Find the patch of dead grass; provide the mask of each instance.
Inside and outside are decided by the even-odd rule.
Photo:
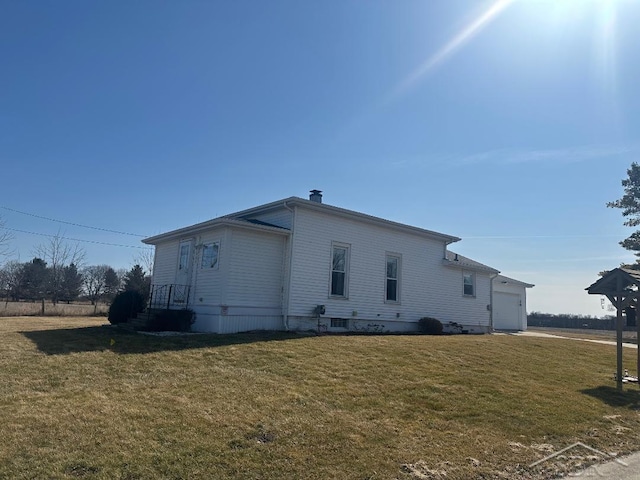
[[[306,337],[283,334],[203,335],[184,337],[155,337],[130,334],[102,325],[105,320],[60,318],[0,318],[0,423],[0,478],[269,478],[349,479],[376,478],[403,479],[426,478],[533,478],[547,476],[549,469],[527,469],[527,465],[579,440],[602,451],[630,452],[640,444],[639,397],[630,389],[620,398],[608,390],[616,350],[603,345],[518,336],[334,336]],[[630,365],[636,352],[625,352]]]

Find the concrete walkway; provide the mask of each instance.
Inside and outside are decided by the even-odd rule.
[[[640,480],[640,452],[631,455],[607,462],[602,464],[594,465],[585,470],[569,474],[568,477],[603,479],[622,480]]]
[[[616,346],[616,341],[603,340],[580,338],[574,338],[540,332],[532,331],[520,331],[518,332],[496,332],[493,334],[501,334],[521,336],[537,337],[548,338],[552,338],[568,340],[582,341],[600,344]],[[623,347],[637,349],[638,345],[631,343],[622,343]]]

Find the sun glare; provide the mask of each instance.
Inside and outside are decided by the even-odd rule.
[[[398,85],[391,97],[396,97],[402,95],[427,74],[451,56],[466,43],[479,33],[506,8],[515,0],[496,0],[482,13],[459,32],[448,42],[430,57],[402,82]]]
[[[524,7],[531,15],[527,20],[531,21],[531,16],[541,22],[535,22],[538,28],[550,28],[565,35],[574,28],[583,28],[585,23],[595,23],[586,28],[593,28],[593,40],[594,76],[598,79],[601,89],[614,97],[616,88],[616,12],[618,5],[626,0],[495,0],[449,40],[437,50],[396,86],[386,101],[393,101],[407,92],[443,63],[453,57],[458,50],[468,43],[510,6]]]

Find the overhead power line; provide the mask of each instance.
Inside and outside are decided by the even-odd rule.
[[[92,240],[80,239],[58,236],[60,235],[55,235],[40,233],[6,227],[0,227],[4,230],[6,230],[40,236],[54,238],[62,238],[66,240],[78,242],[89,243],[102,245],[131,248],[142,249],[151,249],[152,247],[141,246],[120,244],[97,241]]]
[[[85,228],[124,235],[139,237],[146,237],[149,235],[144,235],[132,233],[97,227],[71,222],[56,219],[48,217],[30,213],[18,210],[4,206],[0,206],[2,209],[13,212],[28,216],[64,224]]]

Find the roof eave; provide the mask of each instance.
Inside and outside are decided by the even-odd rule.
[[[461,240],[462,238],[392,221],[358,212],[308,200],[294,196],[226,215],[198,224],[144,239],[142,243],[153,244],[158,241],[164,241],[170,238],[221,225],[222,221],[249,217],[280,208],[288,208],[292,206],[298,206],[350,218],[356,218],[374,224],[423,236],[442,241],[447,245]]]
[[[220,217],[215,219],[204,222],[151,237],[143,239],[142,242],[146,244],[153,245],[163,242],[173,240],[177,238],[182,238],[202,232],[212,228],[221,227],[234,227],[288,236],[291,232],[287,228],[271,227],[223,217]]]
[[[503,275],[500,275],[493,280],[503,282],[507,284],[513,284],[525,287],[526,288],[532,288],[536,285],[525,282],[520,281]]]
[[[462,270],[477,271],[498,274],[500,273],[500,271],[488,266],[480,265],[473,265],[458,261],[454,261],[446,259],[442,259],[442,265],[452,268],[457,268]]]

